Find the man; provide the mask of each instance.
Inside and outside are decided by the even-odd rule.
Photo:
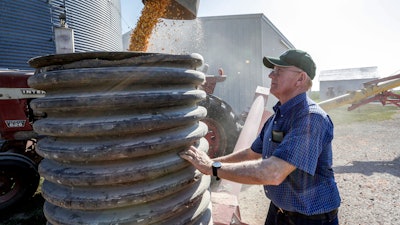
[[[311,88],[316,68],[314,61],[308,53],[300,50],[293,49],[285,52],[278,58],[264,57],[263,62],[266,67],[273,69],[269,76],[271,80],[270,92],[280,101],[273,107],[275,114],[268,119],[259,135],[250,148],[235,152],[229,155],[216,158],[212,160],[204,152],[197,150],[194,146],[180,154],[182,158],[186,159],[202,173],[244,184],[259,184],[264,185],[266,195],[271,201],[265,225],[282,224],[310,225],[315,224],[334,225],[338,224],[337,210],[340,204],[340,198],[332,167],[332,154],[333,124],[328,115],[314,102],[305,93]]]

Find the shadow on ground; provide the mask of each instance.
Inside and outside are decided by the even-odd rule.
[[[358,173],[366,175],[371,175],[374,173],[386,173],[390,174],[394,176],[400,177],[400,157],[396,157],[393,161],[353,161],[351,165],[340,166],[334,167],[335,174],[336,173]]]

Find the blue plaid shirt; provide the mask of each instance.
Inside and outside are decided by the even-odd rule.
[[[293,98],[281,106],[279,101],[274,107],[275,114],[268,119],[258,137],[253,143],[251,147],[253,151],[262,154],[263,159],[272,156],[277,157],[297,167],[280,185],[276,186],[268,185],[264,186],[267,197],[277,206],[288,211],[297,212],[308,215],[314,215],[328,212],[339,207],[341,198],[334,177],[334,173],[332,169],[332,147],[331,142],[333,138],[333,123],[327,114],[314,102],[304,93]]]

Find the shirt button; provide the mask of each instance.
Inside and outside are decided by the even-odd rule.
[[[269,141],[272,141],[271,137],[270,139],[269,137]]]

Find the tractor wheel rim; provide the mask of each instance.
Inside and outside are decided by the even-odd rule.
[[[6,202],[13,198],[16,194],[17,195],[21,188],[20,184],[16,178],[15,174],[11,172],[1,171],[0,174],[0,202]]]
[[[215,120],[208,118],[202,120],[202,122],[206,123],[208,127],[208,132],[205,136],[206,140],[208,141],[209,145],[208,155],[212,158],[219,156],[221,156],[225,153],[223,152],[226,146],[226,135],[223,129]]]

